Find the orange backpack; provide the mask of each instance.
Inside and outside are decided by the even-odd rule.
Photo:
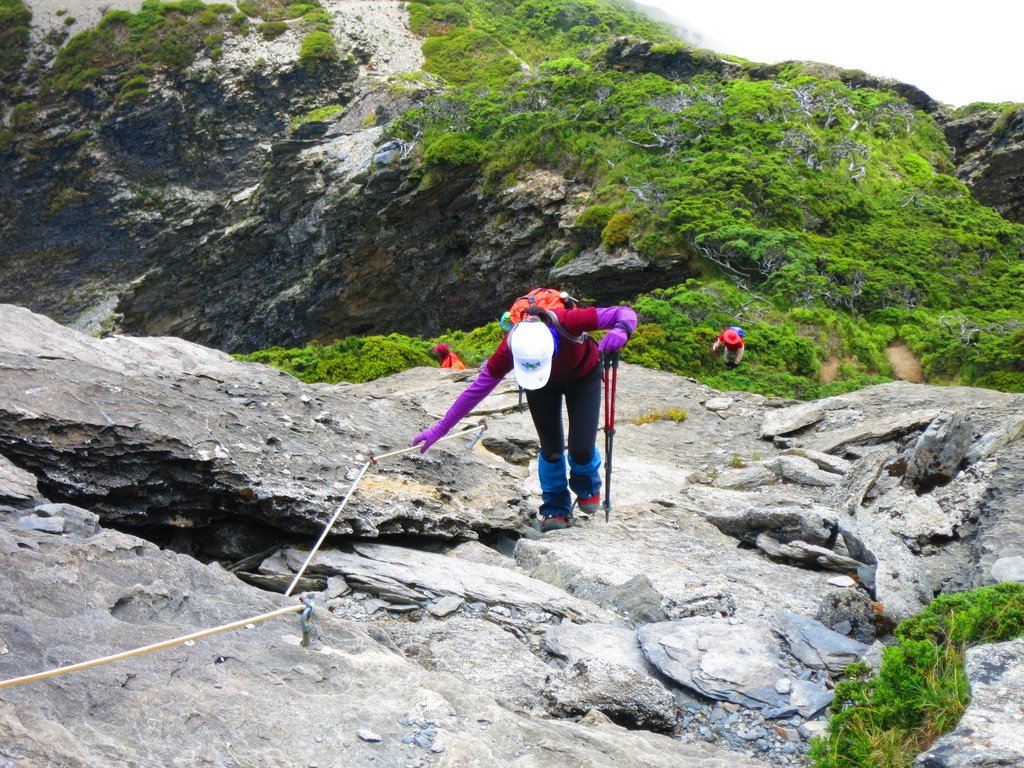
[[[529,314],[533,314],[529,310],[533,308],[544,309],[572,309],[579,306],[579,302],[566,292],[551,288],[537,288],[518,298],[511,306],[509,312],[511,324],[516,324]]]
[[[566,292],[551,288],[538,288],[519,298],[510,306],[509,315],[510,322],[514,325],[530,315],[542,315],[546,321],[557,330],[560,336],[576,343],[582,343],[588,338],[587,334],[574,335],[568,332],[561,324],[551,309],[573,309],[579,307],[580,302]]]

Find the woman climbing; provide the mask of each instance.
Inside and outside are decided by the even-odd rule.
[[[520,386],[527,390],[527,400],[540,443],[538,471],[542,493],[540,523],[542,532],[565,528],[571,524],[573,504],[571,490],[582,513],[594,513],[600,508],[601,458],[596,446],[601,400],[601,354],[609,355],[619,351],[636,329],[637,317],[633,309],[621,306],[604,308],[531,309],[529,315],[515,324],[486,362],[475,380],[456,400],[437,424],[415,436],[410,444],[422,444],[422,454],[481,402],[511,370]],[[608,331],[598,344],[586,332],[595,330]],[[562,414],[563,401],[568,417],[568,444],[563,429]]]

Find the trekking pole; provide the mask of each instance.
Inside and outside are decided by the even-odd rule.
[[[610,520],[611,502],[611,488],[613,439],[615,432],[615,399],[617,384],[617,372],[619,364],[619,353],[617,351],[603,357],[604,372],[605,460],[605,493],[604,506],[606,522]]]

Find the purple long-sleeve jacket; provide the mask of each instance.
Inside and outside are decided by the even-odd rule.
[[[513,368],[513,360],[506,336],[485,363],[476,379],[456,400],[443,417],[435,426],[414,438],[413,443],[425,442],[423,451],[445,434],[479,404]],[[637,318],[634,309],[624,306],[603,308],[561,309],[552,310],[568,334],[576,335],[595,330],[622,331],[627,338],[636,330]],[[599,361],[598,346],[591,340],[578,343],[562,339],[552,363],[551,383],[562,384],[581,379],[593,370]]]

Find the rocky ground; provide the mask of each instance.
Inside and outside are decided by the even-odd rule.
[[[472,374],[418,369],[365,385],[307,386],[277,372],[175,339],[89,338],[14,306],[0,309],[0,681],[196,632],[296,603],[284,593],[362,466],[367,468],[330,537],[297,584],[316,605],[311,647],[303,647],[295,615],[80,672],[1,689],[0,755],[14,765],[347,765],[784,766],[805,764],[808,739],[821,731],[834,684],[856,658],[875,663],[894,623],[916,612],[936,594],[1000,580],[1023,580],[1024,396],[896,383],[809,404],[714,390],[673,375],[624,365],[619,378],[611,512],[543,537],[527,525],[536,498],[533,430],[508,385],[482,404],[488,430],[469,451],[465,437],[378,461],[440,415]],[[932,768],[1024,752],[1018,729],[1003,707],[1021,660],[1019,642],[981,651],[968,732],[950,734],[927,758]],[[686,409],[686,420],[657,419],[671,408]]]

